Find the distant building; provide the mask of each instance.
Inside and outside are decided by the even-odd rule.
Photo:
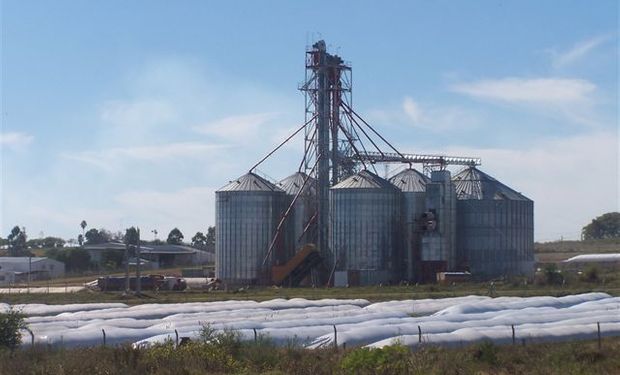
[[[140,255],[142,259],[147,260],[154,263],[153,268],[162,268],[186,265],[200,265],[214,262],[214,254],[209,252],[203,251],[190,246],[180,245],[163,244],[161,245],[141,245]],[[109,251],[116,252],[124,255],[125,249],[125,244],[112,242],[107,243],[91,245],[84,245],[84,249],[88,251],[92,262],[96,264],[101,264],[104,259],[104,253]]]
[[[6,285],[13,283],[26,282],[30,272],[30,280],[47,280],[47,279],[63,277],[65,273],[65,267],[64,263],[45,257],[0,257],[0,285]]]

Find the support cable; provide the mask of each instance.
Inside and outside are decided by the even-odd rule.
[[[360,144],[362,149],[365,154],[368,154],[368,151],[366,149],[364,144],[355,127],[355,125],[352,121],[351,123],[352,127],[351,128],[355,134]],[[374,164],[375,163],[372,163],[370,164],[374,172],[374,173],[378,175],[378,173]],[[373,144],[374,146],[374,142],[371,140],[370,140]],[[380,151],[379,151],[380,153],[382,152]],[[346,115],[346,110],[345,113]]]
[[[298,168],[298,172],[301,172],[302,167],[303,167],[308,159],[311,152],[310,148],[312,147],[313,142],[307,142],[307,147],[305,147],[304,151],[304,155]],[[317,131],[317,127],[315,126],[314,125],[312,135],[309,139],[314,139],[315,136]]]
[[[359,115],[345,103],[343,101],[342,105],[343,105],[353,114],[359,119],[375,134],[384,142],[395,152],[401,157],[404,158],[404,155],[399,151],[388,141],[370,125]]]
[[[275,148],[264,157],[251,168],[250,167],[250,172],[251,172],[258,167],[258,166],[272,155],[285,144],[302,130],[311,122],[316,118],[316,115],[309,120],[305,123],[292,134],[288,137]]]
[[[366,132],[363,128],[354,118],[351,114],[351,113],[347,111],[345,107],[343,107],[345,113],[350,119],[352,124],[357,125],[358,127],[366,137],[372,144],[382,156],[385,156],[383,152],[372,139]]]
[[[320,158],[317,158],[314,165],[309,174],[306,175],[302,184],[302,185],[290,204],[284,214],[280,220],[276,229],[272,240],[263,261],[262,265],[264,266],[272,252],[276,242],[281,232],[282,227],[294,205],[297,201],[302,192],[303,192],[308,180],[310,179],[310,175],[316,167]]]
[[[359,151],[355,145],[353,140],[351,136],[349,135],[347,131],[342,124],[338,124],[339,127],[343,132],[347,138],[354,151],[358,157],[358,158],[362,163],[364,167],[364,169],[367,169],[366,163],[364,161]]]

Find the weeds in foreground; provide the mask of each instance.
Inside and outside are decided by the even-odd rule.
[[[620,369],[620,338],[604,339],[601,351],[597,347],[597,342],[582,342],[509,346],[499,346],[486,342],[466,347],[450,349],[429,346],[413,351],[406,347],[398,345],[376,349],[367,348],[306,350],[295,344],[277,346],[268,338],[257,336],[257,340],[245,342],[226,333],[214,333],[211,341],[198,340],[179,345],[170,341],[147,348],[135,348],[128,346],[67,349],[40,347],[11,351],[0,351],[0,374],[9,374],[224,374],[233,373],[256,374],[306,374],[310,375],[331,374],[472,374],[479,373],[496,374],[618,374]]]

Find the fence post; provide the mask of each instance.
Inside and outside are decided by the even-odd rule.
[[[106,346],[106,334],[104,329],[102,329],[103,339],[103,346]]]
[[[254,337],[254,341],[257,342],[257,332],[256,328],[253,328]]]
[[[175,343],[178,348],[179,340],[179,335],[177,329],[174,330],[175,334]]]
[[[422,326],[418,325],[418,335],[419,341],[417,342],[421,343],[422,341],[422,332],[421,327]]]
[[[334,348],[338,349],[336,348],[338,347],[337,340],[337,330],[335,325],[333,325],[334,333]]]
[[[515,345],[516,341],[515,330],[514,325],[515,324],[511,325],[512,333],[512,344]]]
[[[601,349],[602,344],[601,341],[601,335],[600,322],[597,322],[597,330],[598,346],[599,352]]]
[[[31,336],[31,347],[34,348],[35,338],[34,334],[31,329],[30,329],[27,327],[25,327],[25,329]]]

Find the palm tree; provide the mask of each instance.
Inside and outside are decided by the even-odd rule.
[[[84,233],[86,226],[87,228],[87,222],[84,220],[82,220],[80,224],[80,228],[81,227],[83,232],[82,234],[84,237]]]

